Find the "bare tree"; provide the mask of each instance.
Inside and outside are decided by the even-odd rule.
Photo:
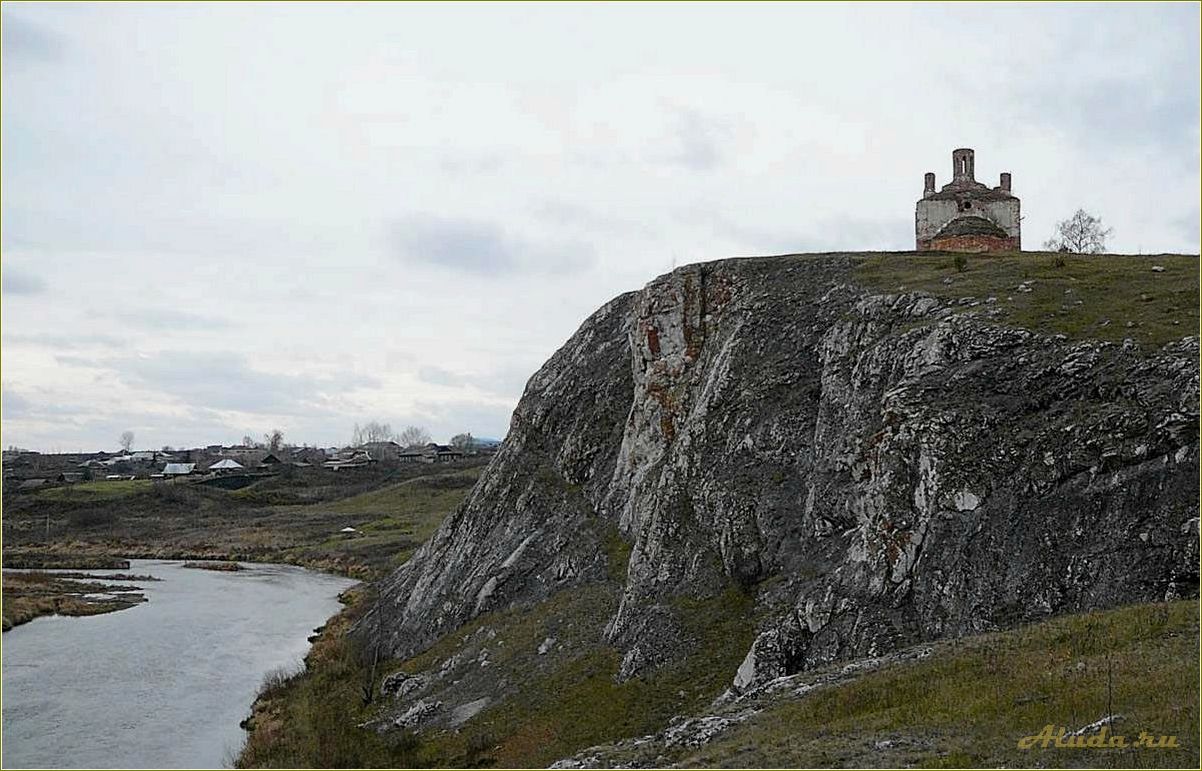
[[[1112,229],[1103,227],[1101,219],[1086,212],[1079,208],[1069,219],[1057,223],[1055,235],[1043,244],[1045,251],[1068,252],[1082,254],[1100,254],[1106,251],[1106,241],[1113,233]]]
[[[451,445],[460,450],[470,450],[474,448],[474,439],[470,432],[465,432],[452,437],[450,441]]]
[[[432,441],[429,433],[426,429],[415,426],[408,426],[398,435],[398,440],[401,445],[406,447],[416,445],[426,444]]]
[[[268,433],[264,434],[264,446],[273,452],[279,451],[283,441],[283,431],[277,428]]]
[[[135,436],[133,431],[129,430],[121,432],[119,439],[119,444],[125,453],[129,453],[133,445]]]
[[[241,445],[248,448],[253,448],[258,446],[258,443],[249,435],[244,435],[241,441]]]
[[[352,446],[361,446],[368,443],[394,440],[395,436],[389,424],[372,420],[362,425],[355,423],[352,441]]]

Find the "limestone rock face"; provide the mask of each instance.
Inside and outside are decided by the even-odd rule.
[[[463,505],[415,555],[389,578],[355,632],[393,657],[408,657],[483,612],[537,603],[564,588],[622,576],[620,602],[603,635],[623,652],[621,677],[632,676],[690,652],[681,628],[681,598],[710,598],[733,587],[754,597],[760,633],[731,682],[739,690],[832,661],[877,655],[925,640],[983,631],[1064,612],[1198,594],[1198,339],[1189,336],[1153,352],[1113,343],[1080,342],[997,325],[986,312],[926,296],[874,293],[856,284],[851,256],[827,255],[722,261],[681,268],[601,307],[530,380],[502,448]]]

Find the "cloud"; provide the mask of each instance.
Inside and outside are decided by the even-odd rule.
[[[537,364],[529,367],[514,364],[505,366],[483,373],[473,373],[469,374],[454,372],[435,366],[421,367],[418,372],[418,379],[429,384],[447,387],[456,387],[469,385],[490,396],[512,400],[520,397],[529,379],[537,368]]]
[[[171,309],[153,308],[111,312],[109,316],[129,326],[151,330],[192,331],[223,329],[235,326],[230,320],[218,317]]]
[[[1128,145],[1140,145],[1161,148],[1178,158],[1171,163],[1195,163],[1197,155],[1196,134],[1199,95],[1195,79],[1183,79],[1181,88],[1165,89],[1148,88],[1147,81],[1121,77],[1100,77],[1078,76],[1074,82],[1062,83],[1053,88],[1048,84],[1033,85],[1020,91],[1019,102],[1032,122],[1066,132],[1092,149]],[[1191,65],[1182,62],[1183,69]]]
[[[697,111],[689,109],[677,110],[673,139],[678,145],[678,149],[668,157],[669,162],[674,163],[694,171],[711,171],[720,165],[723,155],[721,147],[731,139],[731,131],[724,123],[707,118]]]
[[[38,276],[10,267],[5,267],[3,271],[1,288],[4,294],[25,296],[42,294],[47,290],[48,286],[45,280]]]
[[[436,366],[427,366],[419,369],[418,374],[419,380],[436,385],[447,386],[459,386],[471,381],[466,377],[446,370]]]
[[[735,243],[742,244],[746,254],[762,255],[838,251],[908,250],[913,248],[913,221],[901,218],[881,218],[875,219],[840,216],[825,218],[815,223],[806,232],[781,230],[744,224],[717,213],[708,214],[691,212],[688,217],[700,216],[713,223],[716,231]]]
[[[32,405],[28,399],[20,394],[7,388],[3,388],[0,392],[0,404],[2,404],[2,417],[7,420],[25,417],[30,413]]]
[[[484,153],[462,153],[445,155],[438,161],[441,169],[452,174],[461,175],[493,174],[500,171],[506,160],[498,153],[491,152]]]
[[[1202,232],[1202,221],[1199,209],[1194,209],[1193,211],[1173,221],[1173,225],[1178,228],[1182,239],[1185,243],[1193,245],[1196,250],[1198,248],[1200,232]]]
[[[512,272],[517,266],[517,258],[512,245],[501,228],[492,223],[476,221],[435,218],[411,218],[397,225],[395,232],[398,241],[406,256],[413,260],[473,273],[492,274]]]
[[[235,438],[279,425],[298,441],[344,441],[356,415],[425,423],[433,430],[499,435],[528,376],[598,305],[676,265],[735,255],[913,247],[913,208],[925,170],[944,168],[951,148],[975,145],[989,169],[1014,171],[1031,244],[1050,234],[1053,220],[1084,204],[1114,226],[1116,251],[1197,251],[1198,4],[890,5],[868,15],[843,6],[775,6],[756,16],[716,4],[699,7],[681,36],[678,13],[612,7],[580,24],[578,9],[532,14],[497,4],[479,7],[480,24],[455,25],[453,6],[369,4],[359,14],[317,5],[302,15],[281,6],[222,4],[216,12],[196,14],[183,5],[5,3],[3,7],[3,208],[5,385],[34,403],[84,406],[89,415],[4,420],[12,441],[29,446],[109,446],[123,427],[166,444]],[[953,40],[974,54],[971,67],[938,46],[913,41]],[[377,375],[387,387],[357,385],[339,372]],[[415,411],[419,400],[438,403],[439,424]],[[262,30],[272,29],[270,56],[263,55]]]
[[[465,431],[477,436],[504,437],[507,433],[513,410],[513,404],[489,404],[476,401],[420,401],[415,404],[415,408],[423,417],[414,423],[427,426],[436,437],[449,436]]]
[[[162,393],[197,409],[283,415],[331,410],[339,394],[350,390],[379,386],[378,380],[362,376],[322,377],[267,372],[253,367],[239,354],[220,352],[162,351],[155,354],[90,360],[74,357],[61,363],[77,366],[89,366],[111,370],[125,384]]]
[[[4,340],[10,344],[21,344],[63,350],[72,350],[89,349],[99,346],[114,348],[127,348],[127,342],[123,339],[114,335],[82,332],[78,334],[44,333],[4,334]]]
[[[5,385],[0,394],[3,404],[3,419],[8,420],[25,420],[29,419],[50,420],[86,415],[91,411],[84,405],[60,401],[47,402],[44,398],[31,397]]]
[[[1144,7],[1116,5],[1106,9],[1105,23],[1098,24],[1098,10],[1089,4],[1057,8],[1066,24],[1048,26],[1039,37],[1045,36],[1043,56],[1011,57],[1006,63],[1011,73],[1000,83],[979,79],[976,87],[1001,88],[997,95],[1010,109],[998,119],[1062,133],[1097,157],[1137,146],[1154,150],[1155,163],[1196,165],[1200,80],[1195,76],[1183,77],[1179,74],[1197,70],[1199,54],[1198,4],[1156,4]],[[1032,41],[1036,51],[1043,46]]]
[[[413,262],[429,264],[471,274],[494,275],[537,273],[561,275],[579,273],[591,267],[598,258],[592,245],[554,239],[526,239],[512,235],[495,223],[479,220],[424,216],[412,216],[394,225],[393,234],[401,258]]]
[[[2,25],[2,51],[6,61],[19,60],[52,61],[61,58],[64,47],[61,37],[49,30],[17,15],[5,11],[0,18]]]

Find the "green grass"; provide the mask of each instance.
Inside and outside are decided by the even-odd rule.
[[[626,577],[629,562],[633,547],[621,534],[616,526],[611,526],[602,533],[603,544],[607,557],[608,574],[610,579],[616,582],[624,582]]]
[[[981,303],[974,310],[992,307],[1000,310],[999,321],[1047,334],[1064,334],[1070,338],[1121,341],[1127,337],[1153,349],[1199,331],[1199,257],[1175,255],[1138,256],[1108,255],[1093,256],[1063,255],[1065,264],[1057,268],[1054,254],[1025,252],[1014,254],[968,255],[964,272],[957,271],[952,254],[881,254],[856,258],[855,277],[873,290],[918,292],[948,299],[973,298]],[[1016,291],[1021,283],[1030,281],[1031,292]],[[1152,265],[1164,266],[1164,272],[1152,272]],[[988,297],[997,298],[994,303],[985,303]]]
[[[778,703],[694,754],[674,756],[671,763],[754,767],[860,765],[961,767],[968,766],[1198,766],[1198,605],[1197,600],[1135,606],[1056,619],[1036,625],[940,645],[936,654],[925,660],[887,667],[848,683],[813,692],[807,697]],[[1075,730],[1108,714],[1108,698],[1122,719],[1112,732],[1135,738],[1141,732],[1179,736],[1180,749],[1018,750],[1017,740],[1051,725]],[[882,751],[877,742],[892,739],[892,745]]]
[[[282,687],[273,683],[273,701],[257,709],[288,719],[271,721],[266,729],[253,731],[239,765],[336,766],[539,767],[586,746],[659,729],[674,715],[704,707],[725,688],[753,636],[750,598],[734,590],[707,600],[688,600],[680,606],[690,614],[681,618],[685,636],[693,638],[694,652],[683,661],[623,682],[615,681],[622,654],[602,641],[603,628],[617,608],[618,584],[607,582],[562,590],[536,606],[487,613],[446,635],[430,648],[409,660],[381,662],[373,682],[376,694],[384,677],[396,671],[428,672],[465,650],[469,678],[495,702],[458,730],[427,731],[415,736],[398,732],[380,738],[374,732],[352,727],[391,703],[364,706],[361,685],[368,673],[363,659],[351,655],[351,641],[337,634],[325,636],[308,670]],[[315,737],[340,731],[348,736],[319,758]],[[486,645],[491,667],[477,668],[474,645]],[[540,641],[554,636],[560,645],[542,657],[536,653]],[[470,697],[459,691],[449,698],[452,705]]]
[[[603,754],[604,763],[643,762],[662,752],[662,762],[692,766],[767,767],[882,766],[956,767],[975,766],[1198,766],[1198,603],[1185,600],[1069,616],[1008,631],[937,644],[930,658],[885,666],[844,683],[759,703],[760,712],[700,748],[636,747],[634,756]],[[675,715],[705,714],[712,699],[727,686],[752,637],[749,600],[734,589],[714,599],[679,601],[686,636],[697,635],[698,654],[642,677],[616,682],[620,654],[596,636],[617,605],[612,583],[568,589],[533,607],[486,614],[446,636],[428,650],[406,662],[382,662],[372,682],[377,693],[382,678],[393,671],[429,672],[476,640],[486,639],[493,666],[473,672],[472,678],[501,677],[499,683],[477,683],[488,695],[503,697],[459,729],[381,735],[354,727],[390,705],[363,704],[363,684],[371,675],[341,634],[326,635],[307,673],[278,687],[269,711],[290,716],[270,730],[252,732],[253,753],[243,755],[242,765],[343,766],[539,767],[593,745],[656,732]],[[1050,725],[1080,728],[1107,714],[1108,683],[1114,713],[1125,716],[1114,732],[1135,737],[1141,732],[1178,736],[1180,748],[1155,750],[1018,750],[1017,740]],[[540,640],[553,635],[565,645],[543,658],[533,653]]]
[[[690,600],[688,616],[680,616],[687,637],[692,637],[696,649],[682,661],[624,681],[615,681],[622,658],[619,651],[598,641],[600,631],[616,607],[614,595],[596,586],[560,593],[536,608],[483,620],[505,641],[496,665],[522,674],[508,698],[483,712],[459,733],[444,732],[428,738],[427,760],[434,764],[463,766],[487,763],[503,767],[542,767],[583,747],[658,730],[674,715],[701,708],[723,692],[751,641],[750,599],[734,591],[706,600]],[[563,640],[568,618],[592,631],[593,636],[567,640],[568,660],[544,667],[537,666],[530,655],[542,638],[556,633]],[[471,753],[473,738],[477,745],[489,744],[488,752]],[[447,653],[445,649],[424,660],[431,664]],[[421,662],[410,662],[403,668],[407,671]],[[462,638],[463,632],[448,636]]]
[[[102,481],[81,482],[71,485],[43,490],[34,493],[38,499],[47,501],[82,502],[94,502],[120,499],[151,490],[152,480],[132,480]]]
[[[344,515],[359,532],[353,535],[332,534],[321,542],[308,547],[309,552],[337,554],[347,552],[378,555],[392,566],[403,564],[421,544],[431,536],[445,517],[461,503],[483,470],[483,466],[465,469],[407,480],[329,503],[315,504],[296,510],[297,514]]]

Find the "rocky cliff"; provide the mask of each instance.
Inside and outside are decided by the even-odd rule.
[[[725,675],[732,693],[834,661],[878,655],[923,641],[988,630],[1077,610],[1198,595],[1198,338],[1190,336],[1156,346],[1132,340],[1107,342],[1007,324],[1001,300],[873,286],[863,280],[856,255],[805,255],[720,261],[681,268],[605,305],[530,379],[503,446],[464,505],[381,588],[378,601],[357,627],[356,636],[397,659],[409,659],[481,614],[532,607],[571,588],[605,585],[615,602],[592,634],[620,655],[617,680],[640,676],[704,650],[687,628],[691,601],[725,602],[732,592],[751,601],[754,636]],[[943,286],[959,280],[950,268]]]

